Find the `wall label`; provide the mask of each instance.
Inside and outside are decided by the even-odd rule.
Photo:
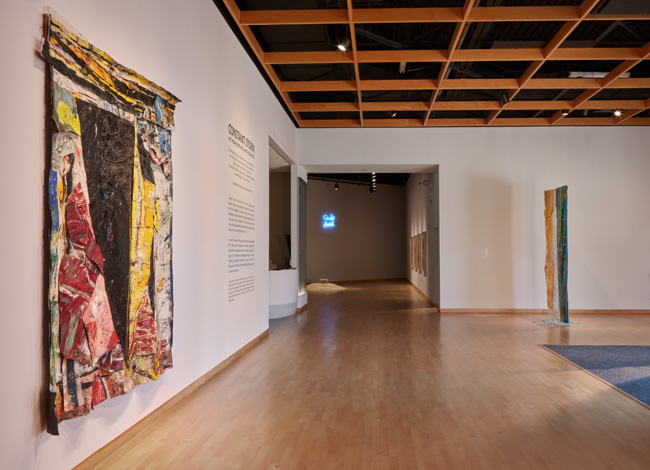
[[[336,217],[335,215],[330,213],[331,214],[324,214],[323,216],[323,220],[322,227],[326,229],[334,228],[335,227]]]

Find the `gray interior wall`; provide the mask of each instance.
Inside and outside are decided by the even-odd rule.
[[[269,175],[269,254],[270,262],[276,265],[278,269],[288,269],[291,255],[289,246],[287,244],[285,235],[291,233],[291,194],[290,190],[291,176],[290,172],[271,172]]]
[[[405,219],[405,187],[378,185],[377,191],[371,194],[367,186],[360,186],[352,184],[340,184],[339,191],[334,191],[334,183],[320,181],[311,179],[307,189],[307,282],[315,282],[324,277],[331,281],[405,278],[407,262],[403,248],[406,242]],[[332,213],[336,215],[336,227],[332,229],[322,229],[322,215]]]

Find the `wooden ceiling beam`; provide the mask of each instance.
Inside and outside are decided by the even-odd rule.
[[[499,109],[502,104],[498,101],[435,101],[432,111],[459,111],[482,110],[492,110]]]
[[[309,10],[257,10],[241,11],[238,22],[242,25],[298,25],[303,24],[307,25],[312,24],[349,24],[348,13],[346,9],[311,9]]]
[[[301,128],[357,128],[361,127],[360,121],[355,119],[335,119],[313,120],[306,119],[302,121]]]
[[[500,127],[506,126],[510,127],[515,126],[549,126],[548,119],[544,118],[499,118],[492,121],[491,126],[502,126]]]
[[[426,127],[486,127],[486,121],[482,118],[433,118],[428,120]],[[360,121],[352,119],[342,119],[310,120],[302,120],[302,127],[307,128],[360,128]],[[492,126],[520,127],[525,126],[549,126],[549,120],[544,118],[499,118],[493,121]],[[365,127],[422,127],[421,121],[416,119],[366,119]],[[615,125],[614,118],[602,117],[570,118],[563,119],[563,125],[572,126],[610,126]],[[650,118],[633,118],[626,120],[626,125],[643,126],[650,126]]]
[[[429,118],[426,124],[427,127],[485,127],[485,118]]]
[[[342,112],[346,111],[359,112],[359,105],[355,102],[330,102],[308,103],[294,103],[292,105],[292,109],[297,112]]]
[[[360,87],[362,91],[403,90],[421,90],[452,89],[462,90],[469,89],[481,89],[504,90],[519,89],[518,79],[445,79],[441,81],[440,86],[436,86],[436,81],[429,79],[395,79],[393,80],[360,80]],[[601,80],[594,78],[549,78],[547,79],[530,79],[522,89],[568,89],[601,90]],[[280,81],[279,90],[285,92],[320,91],[353,91],[357,90],[355,81],[315,80],[317,81]],[[618,78],[612,82],[608,88],[650,88],[650,78]]]
[[[436,88],[434,80],[426,79],[406,79],[402,80],[397,79],[393,80],[361,80],[361,90],[366,91],[395,90],[432,90]]]
[[[389,102],[371,102],[365,101],[362,106],[362,111],[428,111],[428,102],[421,101]]]
[[[267,52],[263,54],[263,64],[323,64],[350,63],[354,62],[353,56],[351,52],[346,52],[338,51],[292,52]]]
[[[357,90],[355,81],[281,81],[279,87],[280,91],[287,92],[323,91],[355,91]]]
[[[650,107],[647,100],[588,100],[573,109],[604,110],[637,110],[642,111]],[[572,109],[574,103],[569,100],[531,100],[529,101],[512,101],[503,106],[504,110],[512,111],[561,110]],[[438,101],[434,103],[433,111],[464,111],[479,110],[494,111],[502,108],[501,101]],[[369,102],[365,100],[362,104],[362,111],[426,111],[430,108],[426,101]],[[292,109],[297,112],[330,112],[359,111],[359,105],[355,102],[316,102],[312,103],[292,103]]]
[[[615,124],[613,117],[565,117],[562,121],[562,125],[567,126],[610,126]]]
[[[457,22],[462,20],[463,16],[463,8],[433,7],[425,7],[423,8],[379,8],[355,9],[355,23],[359,24],[376,23],[413,23],[446,22]]]
[[[488,126],[492,124],[500,113],[504,106],[503,106],[498,109],[491,112],[486,119],[486,125]]]
[[[627,60],[638,59],[641,55],[641,50],[637,48],[563,48],[557,49],[545,58],[547,61],[562,60],[573,60],[577,61],[584,60],[590,60],[594,61],[603,60]]]
[[[412,119],[365,119],[365,127],[422,127],[422,119],[416,119],[410,118]]]
[[[605,15],[595,14],[581,15],[579,8],[574,6],[530,6],[526,7],[474,7],[466,19],[465,22],[508,22],[525,21],[529,22],[548,21],[575,21],[581,19],[591,21],[630,21],[650,19],[649,14],[627,14]],[[310,9],[308,10],[255,10],[241,11],[235,18],[240,25],[304,25],[327,24],[349,24],[348,11],[345,9]],[[463,20],[463,8],[425,7],[423,8],[396,8],[358,9],[354,10],[356,24],[369,23],[412,23],[447,22],[456,23]]]
[[[441,89],[497,89],[499,90],[514,89],[518,88],[517,79],[445,79],[441,81],[439,88]]]
[[[626,125],[627,125],[650,126],[650,119],[649,117],[637,118],[636,117],[630,119],[626,121]]]

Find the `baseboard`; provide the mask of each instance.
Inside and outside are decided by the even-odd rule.
[[[635,314],[646,315],[650,314],[650,310],[634,309],[575,309],[570,309],[569,312],[571,314]]]
[[[298,314],[303,312],[308,308],[308,304],[306,304],[301,307],[297,308],[296,307],[295,313]]]
[[[468,309],[444,308],[440,310],[441,313],[456,314],[527,314],[548,315],[548,309],[542,309]],[[570,309],[568,314],[638,314],[645,315],[650,314],[650,310],[608,309]]]
[[[110,442],[95,452],[79,464],[72,469],[75,470],[89,470],[95,467],[138,433],[143,430],[158,418],[170,410],[220,372],[230,365],[233,361],[241,356],[269,334],[269,330],[267,329],[259,335],[219,364],[168,400]]]
[[[407,278],[382,278],[380,279],[374,279],[352,280],[338,280],[333,281],[331,280],[327,282],[337,284],[342,284],[365,283],[388,282],[404,281],[408,282]]]
[[[416,286],[412,283],[411,282],[412,287],[434,308],[440,311],[439,306],[427,296]]]
[[[440,311],[442,313],[455,314],[548,314],[548,311],[544,309],[497,309],[493,308],[481,309],[474,309],[452,308],[441,308]]]

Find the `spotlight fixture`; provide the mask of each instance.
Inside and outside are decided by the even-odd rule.
[[[338,50],[344,52],[348,50],[350,46],[350,41],[349,39],[345,39],[345,40],[337,45]]]
[[[614,112],[614,116],[619,117],[623,114],[622,113],[620,110],[615,110]]]
[[[571,111],[564,109],[566,110],[562,110],[562,116],[568,116],[570,112]]]
[[[389,116],[392,118],[396,117],[397,113],[398,112],[393,111],[389,111],[391,112],[388,112]]]
[[[509,99],[507,94],[506,93],[502,93],[500,96],[500,100],[503,106],[504,105],[505,106],[508,102],[509,104],[510,99]]]
[[[334,189],[336,192],[339,188],[339,184],[340,183],[336,182],[334,188]]]

